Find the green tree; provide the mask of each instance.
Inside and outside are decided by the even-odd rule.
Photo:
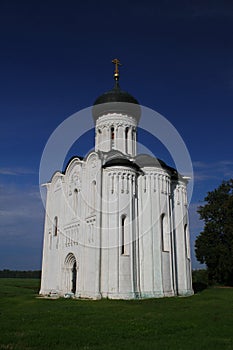
[[[216,189],[208,193],[205,199],[206,204],[198,208],[198,213],[205,224],[204,229],[197,238],[195,244],[195,251],[197,260],[202,263],[205,263],[207,267],[209,279],[212,283],[218,283],[226,285],[233,285],[233,178],[228,181],[223,181],[221,185]]]

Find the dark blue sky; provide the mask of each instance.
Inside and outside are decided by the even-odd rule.
[[[115,1],[24,1],[0,0],[0,114],[1,118],[0,207],[0,268],[40,269],[43,226],[43,211],[38,188],[38,174],[41,155],[48,138],[55,128],[70,115],[91,105],[98,95],[112,87],[113,68],[111,62],[112,58],[119,57],[123,64],[121,68],[121,87],[135,96],[141,104],[159,112],[173,124],[183,138],[192,158],[195,172],[195,184],[190,211],[190,224],[192,243],[202,226],[196,214],[196,207],[201,204],[207,192],[220,184],[222,180],[232,178],[233,164],[233,140],[232,136],[233,122],[233,3],[229,1]],[[75,152],[83,155],[93,144],[89,136]],[[160,158],[164,158],[159,149],[154,153]],[[141,142],[146,142],[141,134]]]

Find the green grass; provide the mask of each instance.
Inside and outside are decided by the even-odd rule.
[[[37,299],[36,295],[39,287],[39,280],[23,279],[0,279],[0,349],[16,350],[43,349],[49,350],[58,349],[64,350],[69,349],[80,349],[84,350],[95,349],[144,349],[183,350],[194,349],[198,350],[233,349],[233,288],[214,288],[205,290],[199,294],[186,298],[171,298],[129,301],[114,301],[106,300],[94,301],[62,299],[55,300]]]

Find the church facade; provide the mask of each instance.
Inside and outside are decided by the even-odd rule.
[[[137,137],[137,128],[140,118],[141,110],[136,98],[120,89],[118,67],[116,63],[114,88],[100,96],[95,102],[92,110],[95,127],[95,151],[90,152],[86,158],[73,157],[63,172],[56,172],[46,185],[47,191],[41,285],[40,294],[47,295],[54,291],[62,296],[71,292],[75,297],[97,299],[102,298],[123,299],[146,298],[192,294],[191,265],[186,186],[188,181],[175,170],[156,158],[146,155],[137,155],[136,145]]]

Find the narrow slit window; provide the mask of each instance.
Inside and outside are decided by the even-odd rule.
[[[121,241],[122,239],[121,246],[121,253],[122,255],[126,253],[125,244],[125,221],[126,217],[124,216],[122,216],[121,221]]]
[[[115,140],[114,141],[115,137],[115,131],[114,127],[111,127],[110,132],[111,141],[110,139],[111,143],[111,148],[114,148],[114,144]]]
[[[185,256],[187,257],[188,256],[187,243],[187,224],[185,224],[184,227],[184,238],[185,252]]]
[[[125,130],[125,152],[128,153],[128,134],[129,130],[128,126]]]
[[[114,127],[111,127],[111,140],[114,140],[115,136],[114,129]]]
[[[165,235],[164,228],[164,220],[165,214],[163,214],[162,213],[160,222],[161,226],[161,239],[162,251],[165,251],[165,240],[164,233]]]
[[[95,179],[92,183],[92,201],[93,205],[92,203],[92,208],[90,208],[94,211],[96,208],[96,183]]]
[[[74,190],[74,214],[77,214],[78,204],[78,190],[76,187]]]
[[[54,221],[54,236],[57,236],[58,232],[58,218],[59,217],[55,216]]]

